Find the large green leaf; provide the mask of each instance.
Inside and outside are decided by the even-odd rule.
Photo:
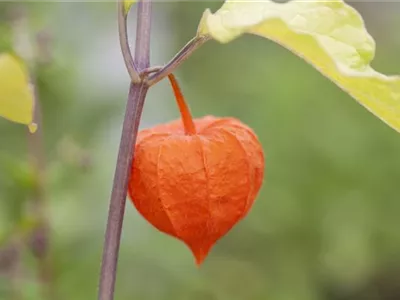
[[[24,65],[16,58],[9,54],[0,54],[0,116],[14,122],[30,125],[31,131],[34,127],[32,123],[34,102],[33,93],[30,87],[28,73]]]
[[[396,130],[400,132],[400,76],[387,76],[377,72],[369,65],[375,54],[375,43],[373,39],[368,33],[361,17],[355,9],[340,0],[322,1],[310,1],[296,0],[282,4],[267,0],[259,1],[243,0],[239,1],[227,0],[221,8],[214,14],[206,10],[200,23],[198,31],[198,35],[209,35],[219,42],[226,43],[245,33],[253,34],[270,39],[288,49],[312,65],[380,119]]]

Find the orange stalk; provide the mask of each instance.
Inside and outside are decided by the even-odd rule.
[[[168,75],[168,78],[171,84],[180,112],[182,119],[185,132],[186,135],[195,135],[196,133],[196,129],[193,120],[192,116],[180,88],[175,76],[172,73]]]

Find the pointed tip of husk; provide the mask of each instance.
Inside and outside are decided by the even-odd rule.
[[[207,257],[211,249],[212,245],[205,245],[207,246],[201,245],[203,246],[189,246],[192,252],[195,259],[195,262],[198,268],[201,266]]]
[[[200,255],[202,256],[194,254],[195,258],[195,262],[197,267],[200,268],[202,264],[207,256],[207,254],[205,255]]]

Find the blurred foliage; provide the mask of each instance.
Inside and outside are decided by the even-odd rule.
[[[400,299],[400,220],[399,216],[400,136],[380,121],[304,62],[272,42],[249,36],[226,45],[210,42],[197,51],[176,73],[195,117],[207,114],[235,116],[251,126],[257,133],[266,151],[266,175],[263,189],[250,214],[216,245],[202,267],[197,270],[190,252],[182,243],[158,232],[143,220],[128,202],[119,263],[116,299],[271,300],[382,300]],[[84,300],[96,298],[98,278],[108,203],[129,80],[119,51],[114,3],[38,3],[25,4],[32,21],[31,35],[48,28],[53,35],[53,62],[39,67],[36,75],[43,112],[43,130],[45,147],[47,215],[51,225],[50,245],[53,271],[51,281],[58,300]],[[0,119],[0,300],[11,300],[14,285],[25,294],[20,299],[44,300],[38,278],[38,264],[29,250],[18,239],[27,227],[34,226],[30,206],[36,179],[30,164],[26,128]],[[155,5],[152,57],[154,64],[165,61],[194,35],[200,17],[205,8],[217,9],[222,2],[179,2]],[[385,73],[399,73],[400,63],[397,57],[400,41],[398,34],[400,3],[354,3],[365,18],[367,27],[377,41],[378,48],[374,68]],[[178,117],[170,88],[163,82],[149,92],[142,123],[144,127]],[[16,4],[0,3],[0,50],[10,49],[12,41],[8,13]],[[12,262],[13,249],[18,249],[23,265],[16,274],[10,274],[1,262]]]

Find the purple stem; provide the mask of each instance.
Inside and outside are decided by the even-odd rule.
[[[114,295],[119,247],[124,215],[127,192],[127,189],[134,152],[134,147],[136,140],[141,116],[146,95],[149,88],[148,84],[143,81],[139,83],[131,83],[128,98],[122,133],[119,151],[111,196],[108,219],[105,237],[102,264],[100,278],[98,300],[114,300]],[[141,0],[138,4],[137,29],[135,55],[135,64],[140,71],[149,67],[150,45],[151,13],[151,0]]]

